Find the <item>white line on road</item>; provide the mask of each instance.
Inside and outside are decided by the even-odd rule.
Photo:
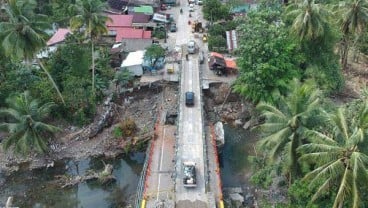
[[[163,136],[161,150],[161,156],[160,160],[159,169],[158,171],[161,171],[162,162],[163,158],[163,153],[164,147],[165,141],[164,143],[166,129],[165,128],[164,126],[163,129]],[[157,195],[157,201],[159,197],[160,183],[161,174],[159,172],[158,175],[158,180]]]

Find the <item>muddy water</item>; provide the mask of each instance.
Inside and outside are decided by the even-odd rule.
[[[224,125],[225,139],[225,144],[220,154],[221,177],[223,186],[226,187],[233,187],[250,184],[248,182],[251,172],[250,165],[248,159],[247,160],[248,155],[254,155],[254,146],[256,142],[257,138],[255,134],[249,131],[242,128],[234,128],[228,125]]]
[[[0,207],[4,206],[7,196],[14,196],[14,206],[22,207],[45,208],[53,207],[58,208],[72,208],[76,207],[80,208],[97,207],[123,207],[133,202],[141,170],[143,165],[145,153],[135,153],[128,156],[120,157],[115,159],[93,158],[80,161],[74,161],[68,160],[57,162],[53,168],[37,170],[30,172],[19,172],[9,177],[4,176],[0,176],[0,178],[4,183],[0,189]],[[117,181],[111,184],[101,185],[98,181],[86,182],[82,183],[71,188],[60,189],[60,185],[53,184],[52,182],[56,175],[68,175],[72,176],[79,175],[83,175],[89,170],[101,171],[104,165],[102,161],[114,165],[113,175],[116,177]]]

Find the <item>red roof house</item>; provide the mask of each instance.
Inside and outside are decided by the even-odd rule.
[[[106,26],[110,29],[117,28],[128,27],[132,27],[133,15],[108,15],[108,16],[111,20],[112,21],[108,20],[106,23]]]
[[[65,28],[59,28],[56,32],[47,42],[47,46],[50,46],[63,42],[68,34],[71,34],[71,31],[69,29]]]
[[[120,28],[116,30],[116,36],[115,40],[116,42],[120,42],[124,39],[151,39],[151,31],[146,31],[142,29],[126,28]]]

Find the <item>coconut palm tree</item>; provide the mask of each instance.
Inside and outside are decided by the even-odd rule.
[[[286,11],[286,15],[289,17],[295,18],[292,25],[291,30],[301,41],[306,40],[313,40],[323,36],[325,32],[326,24],[326,12],[319,4],[315,4],[313,0],[305,0],[301,3],[294,3],[287,6]]]
[[[4,130],[8,132],[9,136],[3,143],[3,148],[6,150],[13,146],[16,153],[26,154],[33,150],[35,150],[40,153],[46,152],[48,148],[47,143],[51,135],[50,133],[53,133],[59,130],[57,127],[42,122],[49,114],[52,108],[55,104],[51,102],[50,103],[46,103],[40,106],[39,102],[31,97],[28,91],[26,91],[18,96],[10,97],[6,101],[9,107],[0,109],[0,115],[5,116],[8,121],[0,124],[0,130]]]
[[[78,14],[74,16],[70,19],[70,25],[73,30],[79,30],[84,29],[85,37],[89,38],[91,43],[92,73],[92,90],[93,96],[95,93],[95,71],[94,42],[99,36],[108,32],[108,30],[105,23],[110,19],[102,13],[107,8],[107,4],[103,3],[98,0],[77,0],[75,7],[78,12]]]
[[[359,36],[363,32],[365,31],[366,26],[368,23],[368,1],[364,0],[349,0],[351,1],[346,1],[344,6],[342,6],[337,9],[340,18],[339,21],[340,25],[340,29],[343,35],[341,43],[341,63],[345,71],[347,64],[348,54],[350,42],[351,35]]]
[[[44,37],[46,37],[44,31],[49,25],[47,22],[47,16],[39,14],[35,14],[34,11],[37,5],[34,0],[9,0],[7,4],[3,5],[1,8],[5,15],[8,21],[0,22],[0,43],[5,52],[6,56],[16,59],[24,59],[29,67],[31,62],[34,59],[36,54],[46,45]],[[40,61],[38,60],[41,67],[56,90],[63,104],[64,100],[56,84],[50,74]]]
[[[300,160],[310,163],[315,168],[302,179],[310,182],[311,186],[324,182],[319,187],[312,199],[313,201],[325,194],[327,190],[333,190],[337,192],[334,202],[333,208],[340,208],[344,206],[355,208],[362,207],[361,201],[362,191],[367,195],[368,173],[368,156],[362,150],[361,144],[367,138],[364,132],[367,125],[367,104],[364,111],[359,111],[364,113],[358,116],[357,122],[348,120],[345,116],[345,110],[341,108],[337,110],[335,114],[329,115],[329,122],[335,127],[333,132],[328,134],[315,131],[309,131],[310,139],[312,143],[302,145],[298,148],[298,152],[302,153]]]
[[[296,150],[301,145],[304,138],[304,133],[307,129],[307,121],[313,117],[312,113],[318,108],[319,100],[319,90],[316,90],[312,84],[306,83],[302,84],[298,81],[294,80],[291,93],[286,97],[281,99],[277,106],[262,102],[257,105],[257,109],[261,111],[261,116],[265,118],[265,122],[256,128],[260,130],[263,136],[263,137],[259,142],[260,147],[265,149],[268,156],[273,160],[281,158],[281,154],[286,155],[289,162],[288,168],[290,172],[289,181],[291,183],[293,177],[300,175],[300,166],[298,163],[299,155]]]

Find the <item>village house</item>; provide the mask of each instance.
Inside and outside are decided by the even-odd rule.
[[[59,28],[47,42],[46,44],[47,46],[47,48],[46,48],[39,53],[37,54],[37,58],[48,58],[50,53],[52,53],[56,51],[58,46],[63,43],[68,35],[71,34],[71,30],[66,28]]]

